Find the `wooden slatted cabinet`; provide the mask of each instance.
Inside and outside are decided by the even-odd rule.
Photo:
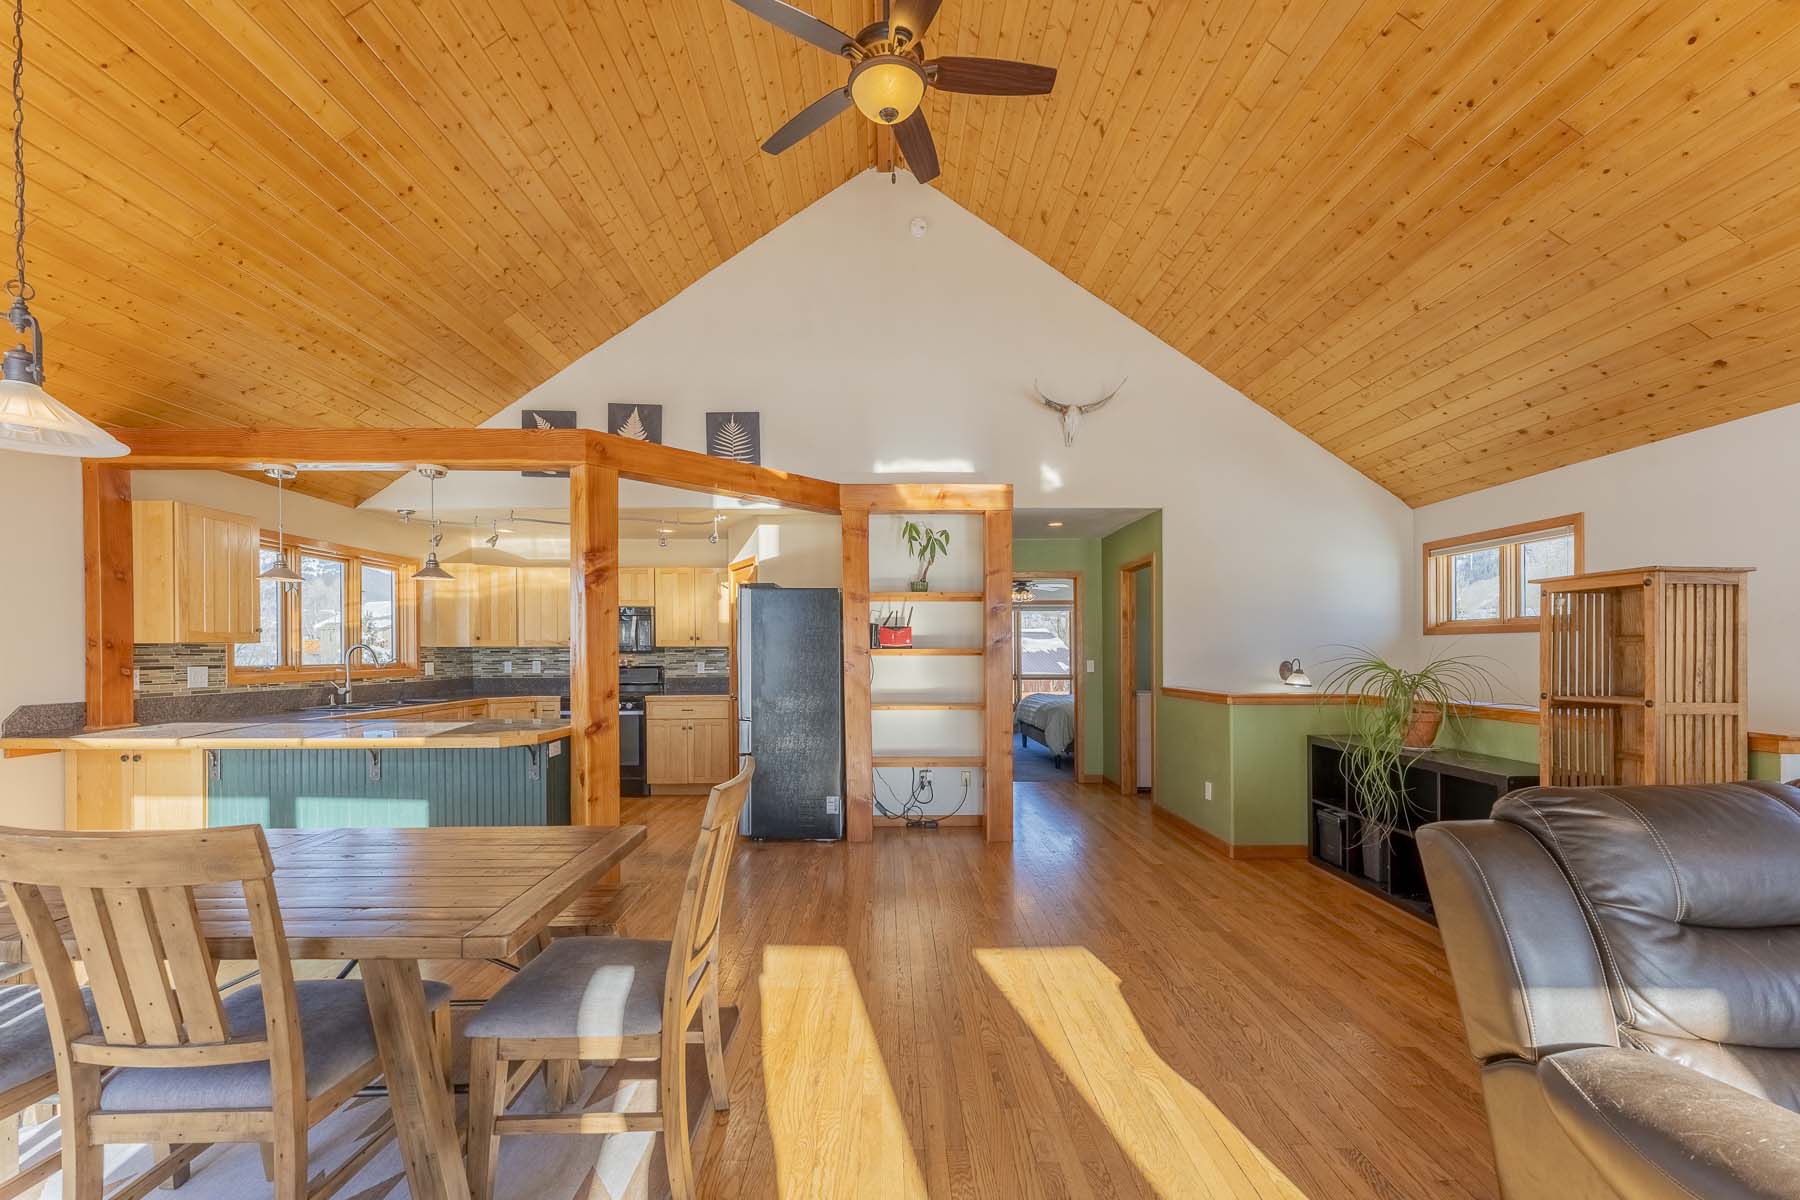
[[[1748,777],[1747,712],[1748,633],[1747,568],[1665,568],[1656,566],[1565,577],[1541,581],[1540,766],[1542,783],[1568,786],[1721,782]]]

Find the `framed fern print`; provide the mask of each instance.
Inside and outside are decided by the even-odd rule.
[[[663,406],[659,404],[608,403],[607,431],[615,435],[658,444],[663,443]]]
[[[522,409],[521,414],[521,427],[525,429],[572,429],[577,427],[577,411],[571,410]],[[566,470],[529,470],[520,472],[522,476],[530,478],[567,478],[569,474]]]
[[[711,412],[706,414],[706,451],[709,455],[760,466],[760,412]]]

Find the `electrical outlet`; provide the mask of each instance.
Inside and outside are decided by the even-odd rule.
[[[133,670],[133,691],[141,690],[141,671],[135,667]]]
[[[435,675],[436,663],[428,662],[423,665],[423,674],[427,677],[431,677]]]
[[[1203,793],[1203,797],[1204,801],[1209,802],[1213,799],[1213,782],[1209,780],[1204,782]]]
[[[918,773],[919,784],[923,786],[930,783],[931,779],[931,768],[921,768]]]
[[[502,673],[509,675],[513,673],[513,661],[509,659],[502,662]]]
[[[966,789],[970,787],[972,783],[972,771],[965,769],[961,771],[961,780],[962,786]]]
[[[186,685],[188,689],[195,690],[207,688],[210,684],[210,669],[206,666],[188,666],[186,670]]]
[[[1088,659],[1085,662],[1085,668],[1087,673],[1094,673],[1096,670],[1096,660]]]
[[[535,658],[531,660],[531,672],[535,674],[541,674],[543,671],[543,660],[540,658]]]

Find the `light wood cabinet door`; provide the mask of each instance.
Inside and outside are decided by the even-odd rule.
[[[694,567],[657,568],[655,572],[655,642],[658,647],[692,647],[695,638]]]
[[[690,722],[693,739],[691,757],[691,782],[710,786],[727,780],[735,774],[737,758],[733,727],[734,723],[728,719],[705,719]]]
[[[570,641],[571,596],[571,570],[565,567],[518,568],[518,614],[519,646],[568,646]]]
[[[620,568],[618,573],[619,587],[619,605],[624,606],[653,606],[657,603],[655,585],[656,569],[649,567]]]
[[[466,647],[474,645],[474,580],[472,567],[458,564],[444,567],[452,579],[421,581],[420,614],[420,639],[422,645],[434,647]]]
[[[696,568],[693,573],[694,617],[694,645],[706,647],[723,647],[727,645],[730,626],[728,594],[729,575],[726,570],[719,568]]]
[[[92,750],[71,753],[67,773],[67,816],[70,828],[84,830],[191,829],[205,827],[205,753],[198,751],[162,750],[132,752]]]
[[[232,643],[258,641],[260,529],[255,519],[219,510],[173,501],[133,502],[134,640],[152,643]]]
[[[519,619],[519,568],[477,564],[472,566],[473,603],[471,621],[474,644],[478,646],[521,646]]]
[[[686,784],[691,781],[693,750],[693,731],[689,722],[681,720],[646,720],[646,782],[653,786]]]

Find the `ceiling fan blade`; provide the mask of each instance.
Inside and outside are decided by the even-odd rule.
[[[895,0],[888,21],[890,29],[904,28],[911,32],[913,41],[921,40],[940,8],[942,0]]]
[[[767,139],[762,146],[763,151],[772,155],[781,153],[823,126],[850,106],[852,102],[848,89],[844,88],[826,94],[791,119]]]
[[[939,159],[922,107],[905,120],[891,127],[909,168],[919,183],[926,183],[937,177],[940,172]]]
[[[926,64],[933,86],[945,91],[970,94],[997,95],[1037,95],[1050,93],[1055,83],[1057,69],[1036,64],[985,58],[948,56],[938,58]]]
[[[846,47],[855,44],[855,39],[823,21],[781,0],[734,0],[740,7],[778,27],[834,55],[842,55]]]

